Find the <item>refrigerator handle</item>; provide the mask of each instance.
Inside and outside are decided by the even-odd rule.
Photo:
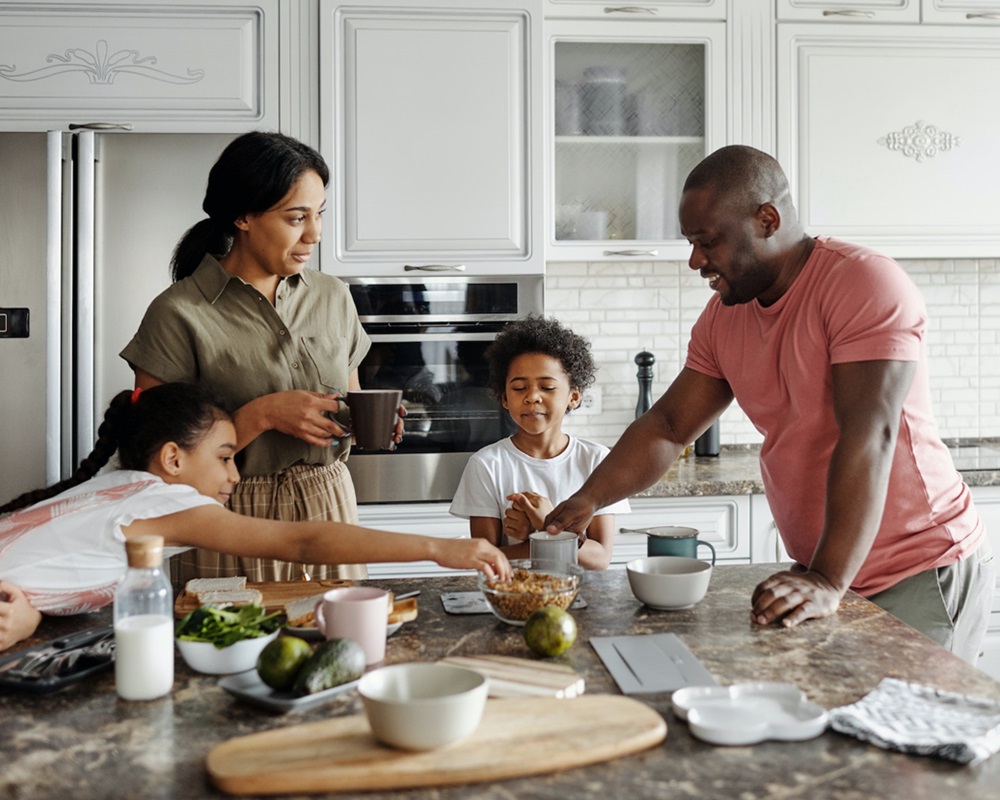
[[[95,333],[95,211],[96,200],[95,169],[96,164],[95,133],[91,130],[84,130],[77,133],[76,208],[77,223],[76,232],[75,261],[76,285],[74,397],[76,429],[74,465],[90,453],[95,441],[95,357],[94,353]]]
[[[46,328],[45,467],[46,485],[51,485],[61,480],[62,426],[62,283],[62,206],[63,200],[62,131],[48,131],[47,136],[47,190],[46,267]]]

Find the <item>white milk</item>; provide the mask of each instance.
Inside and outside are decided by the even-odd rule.
[[[115,668],[116,688],[118,696],[126,700],[148,700],[168,694],[172,689],[174,673],[174,628],[172,618],[163,616],[145,614],[126,617],[115,623]]]

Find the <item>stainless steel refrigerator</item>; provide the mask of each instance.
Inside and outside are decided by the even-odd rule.
[[[170,284],[169,261],[174,245],[186,229],[204,216],[201,205],[210,166],[233,136],[212,134],[150,134],[121,131],[83,130],[78,132],[0,133],[0,308],[28,308],[29,335],[25,338],[0,338],[0,502],[68,476],[81,458],[90,453],[104,409],[115,393],[134,384],[131,371],[118,354],[134,333],[150,300]]]

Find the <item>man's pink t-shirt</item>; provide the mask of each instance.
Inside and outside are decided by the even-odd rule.
[[[919,290],[896,262],[865,248],[820,236],[813,252],[787,292],[774,304],[765,308],[755,301],[727,307],[714,295],[693,328],[686,367],[727,381],[742,409],[764,437],[760,458],[765,493],[786,549],[796,561],[808,565],[824,525],[827,471],[839,433],[833,414],[831,368],[832,364],[876,360],[917,362],[917,371],[903,407],[883,518],[875,542],[851,588],[864,595],[873,595],[920,571],[955,563],[977,547],[985,534],[969,490],[955,468],[932,415],[923,339],[926,321],[925,305]]]

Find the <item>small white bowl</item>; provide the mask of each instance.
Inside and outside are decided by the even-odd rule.
[[[488,695],[488,678],[470,669],[434,663],[410,663],[390,666],[371,671],[362,677],[358,686],[367,718],[376,739],[391,746],[407,750],[422,751],[444,746],[468,737],[478,728]]]
[[[258,657],[266,645],[278,637],[279,631],[275,631],[267,636],[240,640],[229,646],[220,649],[210,642],[176,640],[177,647],[188,666],[199,672],[209,674],[230,674],[242,672],[255,668]]]
[[[634,596],[648,606],[660,610],[675,610],[690,607],[702,600],[706,594],[712,571],[711,563],[694,558],[674,556],[654,556],[627,562],[626,569],[629,583]]]

